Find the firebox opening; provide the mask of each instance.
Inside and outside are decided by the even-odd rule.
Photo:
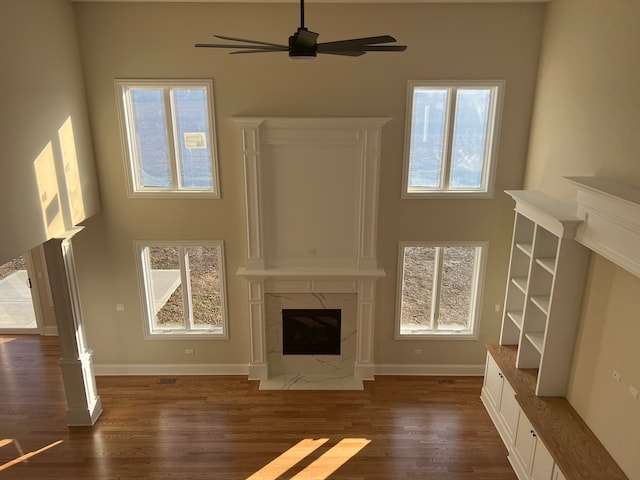
[[[341,341],[341,309],[282,309],[283,339],[283,355],[340,355]]]

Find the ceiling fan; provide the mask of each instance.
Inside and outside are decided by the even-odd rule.
[[[307,29],[304,25],[304,0],[300,0],[300,9],[301,25],[293,35],[289,37],[288,46],[265,42],[218,35],[213,35],[220,39],[244,43],[232,44],[196,44],[195,47],[218,48],[225,48],[236,49],[229,54],[259,53],[270,52],[288,52],[291,58],[311,58],[316,57],[317,53],[347,56],[360,56],[370,51],[379,51],[400,52],[406,50],[407,45],[381,45],[397,41],[394,37],[387,35],[351,39],[321,43],[317,43],[318,34]]]

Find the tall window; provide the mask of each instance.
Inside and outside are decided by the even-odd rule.
[[[400,243],[397,312],[397,337],[437,337],[450,336],[455,339],[476,338],[483,272],[485,245],[464,243],[433,244],[421,243]]]
[[[119,97],[119,106],[127,166],[129,194],[135,196],[195,195],[219,196],[214,122],[212,111],[212,82],[198,80],[188,81],[116,80]]]
[[[225,281],[223,247],[222,242],[214,242],[193,244],[185,242],[175,243],[147,243],[137,242],[136,249],[138,258],[147,336],[168,338],[194,335],[227,338],[225,298]]]
[[[437,83],[410,81],[408,91],[405,149],[403,197],[426,197],[439,195],[454,196],[490,196],[492,191],[495,157],[503,82]]]

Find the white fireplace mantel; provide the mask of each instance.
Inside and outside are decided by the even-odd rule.
[[[375,281],[386,273],[377,267],[376,248],[381,131],[388,118],[297,118],[243,117],[233,119],[242,129],[242,153],[244,166],[247,243],[246,264],[236,273],[249,282],[249,304],[251,340],[250,378],[266,380],[269,374],[267,362],[265,318],[265,293],[356,293],[357,299],[355,378],[373,379],[373,340]]]

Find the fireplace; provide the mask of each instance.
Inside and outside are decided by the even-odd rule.
[[[362,389],[362,379],[374,379],[373,349],[374,327],[375,281],[386,273],[377,266],[376,249],[378,202],[378,178],[382,128],[390,118],[310,118],[240,117],[233,120],[241,127],[242,155],[244,168],[247,239],[246,262],[236,273],[248,281],[250,344],[249,378],[261,380],[261,388],[272,379],[291,378],[298,387],[302,378],[322,377],[357,379]],[[283,309],[341,309],[339,329],[335,320],[328,322],[339,339],[338,348],[330,353],[314,353],[315,344],[303,346],[309,354],[293,353],[283,345]],[[292,352],[300,351],[298,344]]]
[[[283,355],[340,355],[341,335],[341,309],[282,309],[282,336],[283,342],[282,351]]]

